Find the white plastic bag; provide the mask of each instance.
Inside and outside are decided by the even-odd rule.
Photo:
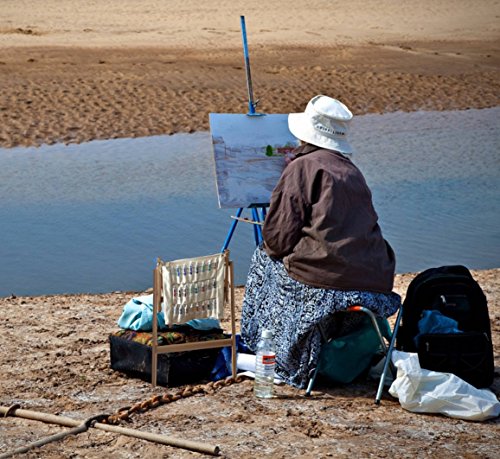
[[[500,404],[495,395],[487,389],[478,389],[454,375],[450,373],[444,373],[422,369],[419,363],[418,354],[398,351],[393,351],[392,360],[397,369],[397,377],[389,389],[389,393],[399,399],[401,406],[408,411],[426,413],[440,413],[450,417],[474,421],[482,421],[500,416]]]

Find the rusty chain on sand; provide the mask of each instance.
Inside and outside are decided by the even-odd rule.
[[[116,425],[123,421],[129,421],[132,414],[137,413],[142,413],[162,405],[176,401],[182,398],[186,398],[198,394],[208,395],[213,394],[223,387],[229,386],[235,383],[239,383],[247,379],[242,376],[236,376],[236,379],[231,376],[217,381],[212,381],[206,384],[200,385],[190,385],[174,393],[168,393],[161,395],[156,395],[142,402],[138,402],[131,406],[119,409],[116,413],[109,416],[100,422],[105,424]]]

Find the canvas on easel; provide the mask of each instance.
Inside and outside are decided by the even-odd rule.
[[[240,16],[247,82],[249,111],[246,115],[230,114],[210,114],[209,119],[213,146],[219,207],[238,208],[221,250],[225,251],[228,247],[239,220],[243,220],[253,224],[255,241],[257,246],[264,240],[261,228],[265,219],[266,211],[273,190],[286,164],[286,156],[292,152],[298,141],[289,131],[287,115],[266,115],[255,111],[258,100],[254,101],[245,22],[245,17]],[[241,217],[244,208],[250,208],[252,213],[252,221]]]
[[[260,116],[249,116],[242,114],[221,114],[211,113],[209,117],[214,156],[219,207],[224,208],[244,208],[269,204],[271,194],[286,164],[285,158],[297,145],[297,139],[289,132],[286,114],[276,114]]]

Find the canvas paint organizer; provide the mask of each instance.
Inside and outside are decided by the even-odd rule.
[[[224,208],[240,208],[268,204],[273,190],[286,163],[285,158],[298,144],[297,139],[288,130],[287,114],[277,114],[257,116],[250,116],[243,114],[219,114],[211,113],[209,117],[211,136],[213,146],[219,207]]]

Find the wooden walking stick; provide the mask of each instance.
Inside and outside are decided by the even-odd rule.
[[[105,424],[98,422],[93,423],[89,426],[97,429],[163,444],[216,456],[220,453],[220,448],[216,446],[194,441],[177,438],[159,434],[155,434],[127,428]],[[83,428],[84,423],[78,420],[62,416],[58,416],[46,413],[22,409],[14,407],[6,407],[0,406],[0,415],[5,416],[13,416],[71,427]],[[47,440],[54,441],[70,434],[78,433],[75,428],[68,431],[40,440],[42,441]],[[40,445],[35,445],[36,441],[33,446],[42,446]]]

